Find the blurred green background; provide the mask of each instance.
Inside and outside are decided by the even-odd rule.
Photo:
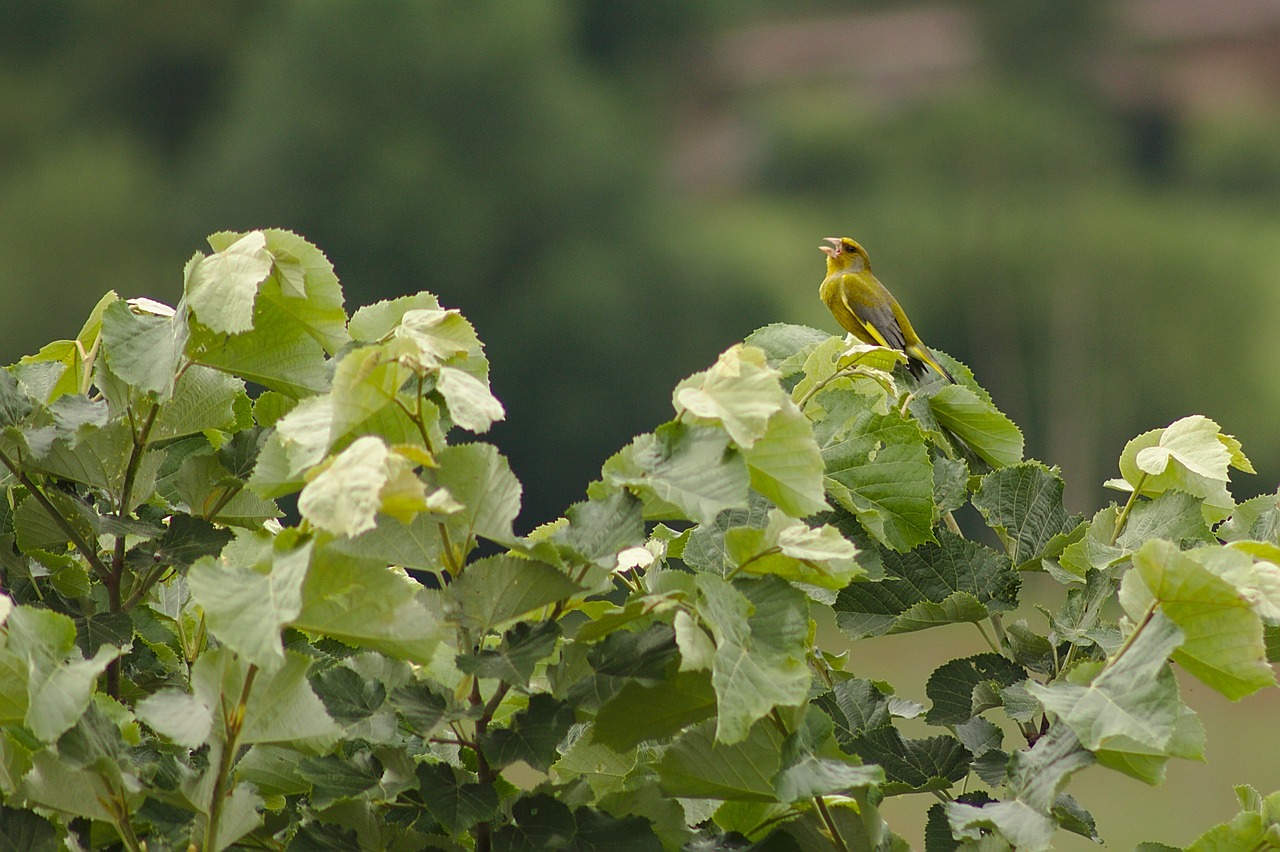
[[[184,262],[214,230],[277,226],[298,230],[329,254],[345,286],[349,308],[426,288],[473,320],[493,360],[492,383],[509,416],[492,434],[526,487],[522,531],[560,514],[621,444],[669,417],[672,385],[758,326],[781,320],[838,330],[815,295],[823,270],[818,238],[846,234],[860,240],[929,343],[963,360],[1026,433],[1029,454],[1062,467],[1072,510],[1092,512],[1108,498],[1101,488],[1127,438],[1191,412],[1207,414],[1241,439],[1260,474],[1234,483],[1237,498],[1275,490],[1280,470],[1280,96],[1280,12],[1268,0],[958,0],[951,2],[584,0],[434,2],[294,0],[226,0],[216,3],[3,0],[0,18],[0,362],[9,363],[55,337],[71,337],[104,290],[176,300]],[[1229,789],[1214,782],[1214,819],[1234,812]],[[1210,730],[1214,767],[1231,767]]]
[[[1280,17],[1267,0],[1227,0],[1217,13],[1194,0],[987,0],[949,3],[618,0],[441,3],[232,0],[216,4],[11,0],[0,5],[0,352],[6,363],[74,330],[102,291],[176,299],[182,264],[214,230],[277,226],[298,230],[330,254],[352,307],[426,288],[473,319],[492,356],[494,385],[510,416],[493,434],[526,484],[525,528],[559,515],[618,446],[667,417],[672,384],[760,325],[783,319],[838,330],[816,298],[823,235],[855,235],[930,343],[964,360],[1027,434],[1029,453],[1063,468],[1073,510],[1092,511],[1126,439],[1188,413],[1206,413],[1243,440],[1261,475],[1236,486],[1246,496],[1276,488],[1280,450],[1272,429],[1280,406],[1280,42]]]

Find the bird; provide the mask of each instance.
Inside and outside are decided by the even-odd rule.
[[[818,246],[827,256],[825,277],[820,286],[819,295],[841,326],[863,342],[899,350],[908,356],[907,368],[916,379],[923,378],[926,364],[952,383],[957,381],[923,343],[895,298],[872,272],[867,251],[859,244],[849,237],[827,237],[828,246]]]

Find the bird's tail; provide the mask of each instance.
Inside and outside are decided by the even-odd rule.
[[[942,366],[929,350],[923,346],[911,346],[906,350],[909,358],[908,363],[908,370],[918,379],[923,377],[924,368],[926,364],[948,380],[952,385],[958,382],[943,365]]]

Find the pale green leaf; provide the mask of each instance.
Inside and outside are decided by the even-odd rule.
[[[334,458],[333,462],[303,488],[297,504],[301,515],[316,527],[341,536],[350,537],[375,528],[377,512],[385,511],[403,520],[411,519],[412,514],[429,509],[426,487],[413,473],[413,463],[402,455],[392,452],[380,437],[366,436],[359,438]],[[453,507],[441,505],[442,510]]]
[[[212,708],[188,693],[175,689],[164,689],[148,696],[138,703],[135,709],[138,717],[154,730],[177,744],[194,749],[208,741],[212,729],[213,719]]]
[[[1276,682],[1266,660],[1261,621],[1248,601],[1233,585],[1205,568],[1168,541],[1152,540],[1132,555],[1134,568],[1126,574],[1120,589],[1120,601],[1131,618],[1141,619],[1149,607],[1158,605],[1166,617],[1185,633],[1185,641],[1173,654],[1174,660],[1203,682],[1234,701]]]
[[[313,562],[303,586],[303,609],[292,625],[298,629],[328,636],[351,645],[380,651],[393,657],[424,663],[431,661],[442,632],[439,618],[427,599],[428,592],[401,569],[358,559],[329,548],[319,548],[313,557]]]
[[[231,334],[249,331],[253,326],[253,311],[259,286],[271,273],[272,259],[266,248],[266,237],[262,231],[251,231],[215,253],[202,258],[189,268],[185,288],[186,300],[195,317],[214,332]]]
[[[493,423],[505,417],[505,411],[502,405],[491,392],[487,384],[469,373],[457,368],[442,366],[439,370],[436,388],[445,401],[450,417],[457,425],[474,433],[486,433]]]
[[[125,301],[113,301],[103,311],[101,336],[102,356],[112,372],[132,388],[164,401],[172,395],[180,358],[187,338],[186,325],[182,316],[164,317],[136,313]]]
[[[769,419],[764,435],[743,452],[748,467],[751,487],[792,517],[804,517],[829,508],[824,495],[824,460],[814,438],[812,425],[794,405],[788,402]]]
[[[331,391],[332,407],[332,421],[329,433],[330,442],[334,442],[396,400],[400,388],[411,375],[411,371],[378,347],[366,347],[351,350],[339,361],[335,370]]]
[[[720,355],[715,365],[680,382],[673,392],[673,405],[678,415],[686,411],[698,418],[720,423],[740,449],[747,449],[764,436],[769,419],[787,404],[789,398],[778,383],[779,375],[767,365],[765,352],[753,347],[737,344]]]
[[[414,310],[437,310],[441,307],[435,296],[425,291],[413,295],[378,302],[360,308],[352,315],[348,328],[350,335],[354,340],[370,343],[377,342],[390,333],[400,322],[405,313]]]
[[[1137,451],[1134,462],[1138,469],[1147,474],[1157,475],[1164,472],[1170,461],[1175,461],[1192,472],[1208,478],[1226,481],[1232,458],[1231,452],[1220,438],[1220,427],[1213,421],[1201,415],[1193,415],[1179,420],[1162,430],[1156,444]]]
[[[279,541],[268,563],[259,565],[233,565],[207,556],[195,563],[188,572],[188,581],[193,599],[202,607],[210,632],[223,643],[260,668],[272,669],[284,662],[284,651],[279,632],[301,612],[301,587],[307,572],[312,547],[310,542],[292,549],[282,549]]]
[[[803,651],[808,628],[808,606],[804,594],[778,578],[766,577],[749,583],[731,584],[713,575],[701,574],[696,579],[702,599],[698,609],[715,636],[716,648],[711,677],[718,701],[717,742],[736,743],[746,737],[752,724],[777,706],[795,706],[805,701],[811,678]]]
[[[803,521],[790,518],[780,510],[771,509],[767,528],[739,527],[729,529],[725,534],[725,546],[733,571],[757,575],[775,575],[787,580],[837,590],[865,573],[854,560],[858,549],[832,526],[811,527]]]

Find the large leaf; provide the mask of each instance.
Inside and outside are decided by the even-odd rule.
[[[312,547],[310,542],[292,549],[277,546],[265,564],[244,566],[224,564],[208,556],[193,565],[188,574],[188,581],[193,599],[202,607],[210,631],[223,643],[260,668],[272,670],[286,660],[279,632],[298,616],[302,608],[301,588],[308,571]]]
[[[1274,676],[1266,661],[1261,622],[1249,603],[1233,585],[1200,565],[1169,542],[1153,539],[1133,554],[1134,570],[1127,573],[1120,589],[1120,601],[1131,618],[1141,619],[1148,608],[1156,605],[1185,635],[1185,640],[1172,655],[1177,662],[1200,680],[1233,700],[1275,683]]]
[[[1016,464],[1022,460],[1024,442],[1022,434],[1016,425],[988,400],[966,385],[951,384],[929,397],[929,406],[938,423],[948,431],[962,439],[975,454],[994,468]]]
[[[815,436],[826,466],[826,489],[840,504],[853,513],[870,534],[887,547],[903,552],[934,537],[932,527],[936,509],[933,500],[933,475],[923,433],[913,421],[905,418],[896,410],[878,414],[867,399],[851,391],[827,391],[819,394],[816,400],[826,408],[826,417],[815,426]]]
[[[720,424],[739,448],[747,449],[766,434],[768,421],[790,401],[778,382],[778,374],[767,365],[765,353],[760,349],[739,345],[731,347],[720,355],[715,365],[680,382],[673,392],[673,404],[678,414],[687,411],[701,420]]]
[[[804,703],[811,679],[802,650],[808,629],[808,606],[804,594],[774,576],[735,585],[706,573],[697,577],[702,600],[700,611],[715,636],[716,649],[711,678],[718,699],[717,740],[726,744],[742,741],[753,723],[778,706],[792,706]]]
[[[1038,567],[1039,559],[1055,559],[1071,541],[1070,533],[1080,527],[1082,516],[1068,516],[1063,505],[1064,484],[1056,470],[1051,470],[1036,462],[1026,462],[999,469],[984,476],[972,501],[1001,539],[1016,567]],[[1081,527],[1077,536],[1084,534]]]
[[[980,621],[992,612],[1004,611],[1016,606],[1020,577],[1004,554],[946,531],[939,531],[938,543],[928,543],[904,554],[881,552],[886,577],[878,583],[854,583],[842,589],[834,606],[839,626],[844,632],[854,638],[923,629],[941,624],[963,621]]]
[[[716,427],[671,422],[659,427],[656,432],[642,435],[605,463],[602,473],[605,483],[613,487],[624,486],[633,490],[645,502],[645,517],[687,519],[709,524],[721,510],[746,506],[749,477],[746,463],[741,453],[729,445],[729,439],[724,431]]]

